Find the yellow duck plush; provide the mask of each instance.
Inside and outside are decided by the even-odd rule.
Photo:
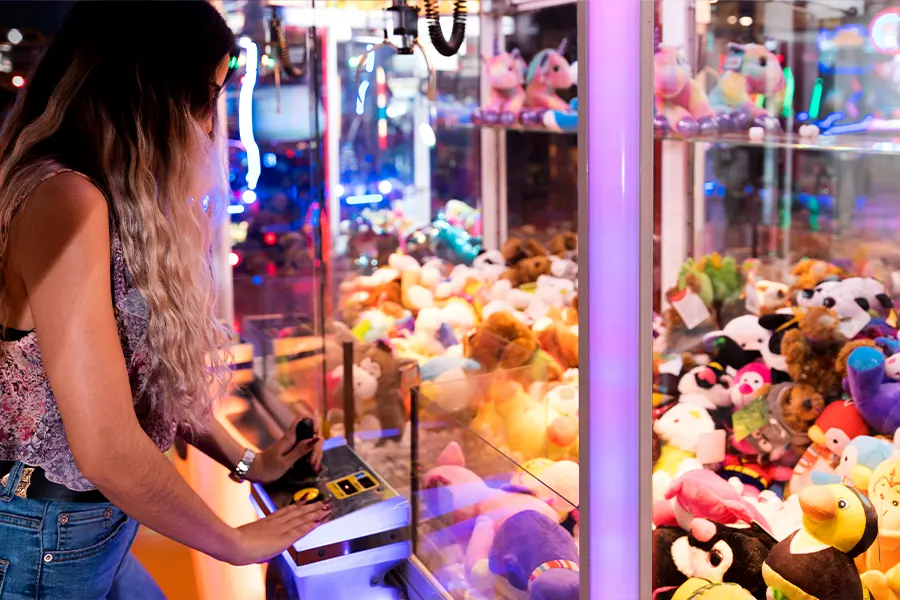
[[[792,600],[867,600],[871,597],[861,580],[853,559],[866,551],[876,539],[878,531],[877,515],[870,501],[857,490],[841,484],[808,487],[798,495],[803,515],[801,528],[774,547],[763,565],[763,577],[769,589],[769,598]]]

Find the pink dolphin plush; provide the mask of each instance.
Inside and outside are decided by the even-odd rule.
[[[755,522],[768,531],[770,527],[764,516],[751,504],[746,501],[737,490],[724,479],[712,471],[701,469],[685,472],[673,482],[665,495],[666,500],[658,503],[654,506],[654,524],[658,526],[676,524],[686,531],[691,531],[697,518],[725,525],[743,522],[748,523]]]

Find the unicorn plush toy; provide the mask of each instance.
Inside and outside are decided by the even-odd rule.
[[[687,136],[699,133],[714,133],[717,128],[714,114],[706,95],[698,82],[693,79],[689,65],[677,48],[665,46],[658,46],[654,55],[654,88],[656,117],[655,122],[656,128],[662,132],[674,130],[676,133]]]
[[[729,43],[729,53],[723,66],[724,71],[716,87],[710,94],[710,101],[714,110],[718,113],[727,113],[735,110],[732,118],[737,128],[744,129],[753,122],[768,129],[778,129],[777,121],[769,114],[779,112],[783,99],[786,82],[784,72],[776,56],[764,46],[757,44],[741,44]],[[761,107],[755,100],[760,96],[765,97],[765,106]]]
[[[482,56],[491,88],[489,99],[486,105],[476,111],[473,117],[474,121],[489,124],[502,123],[506,125],[511,125],[516,121],[523,106],[525,98],[525,94],[523,86],[525,73],[525,64],[517,48],[509,52],[499,52],[499,48],[495,47],[495,53],[493,57]]]
[[[545,49],[539,52],[532,60],[529,66],[526,77],[525,100],[525,107],[532,110],[523,112],[521,116],[523,123],[528,122],[538,123],[542,121],[544,111],[549,110],[568,112],[572,111],[570,105],[559,97],[555,91],[569,89],[575,84],[568,60],[563,56],[568,42],[564,39],[557,49]]]

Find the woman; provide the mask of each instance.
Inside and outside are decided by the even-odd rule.
[[[228,378],[223,350],[228,338],[215,317],[210,258],[211,171],[215,105],[236,58],[234,37],[215,8],[200,0],[173,2],[85,2],[76,4],[35,70],[0,136],[0,334],[0,596],[3,600],[34,599],[160,598],[162,593],[128,552],[139,523],[196,550],[236,565],[265,561],[281,552],[328,517],[328,507],[289,507],[270,518],[234,529],[221,522],[183,480],[163,453],[178,433],[233,470],[234,479],[273,480],[303,455],[321,456],[317,439],[295,445],[292,432],[255,460],[213,425],[210,406]]]

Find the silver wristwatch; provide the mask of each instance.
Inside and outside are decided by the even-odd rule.
[[[238,483],[243,483],[257,455],[253,450],[246,448],[244,454],[229,476],[232,480]]]

